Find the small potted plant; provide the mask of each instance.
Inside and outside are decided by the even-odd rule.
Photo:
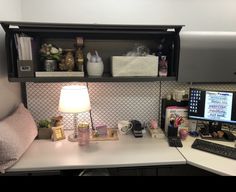
[[[44,120],[40,120],[38,123],[38,137],[36,138],[41,139],[51,139],[52,132],[51,125],[51,120],[49,119],[42,119]]]
[[[62,49],[55,46],[51,44],[43,43],[45,44],[42,44],[40,51],[41,56],[41,60],[43,60],[45,66],[44,67],[46,71],[55,71],[57,68],[57,62],[60,61],[62,54]]]

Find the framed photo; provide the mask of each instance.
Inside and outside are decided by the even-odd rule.
[[[52,127],[52,133],[53,131],[52,135],[52,139],[53,141],[57,141],[60,140],[65,139],[64,129],[63,126],[59,126],[55,127]]]

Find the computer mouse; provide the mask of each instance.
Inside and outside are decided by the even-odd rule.
[[[235,136],[229,131],[223,131],[224,133],[223,137],[227,140],[230,141],[234,141],[235,140]]]

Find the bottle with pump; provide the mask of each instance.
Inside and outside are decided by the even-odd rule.
[[[163,54],[163,50],[164,46],[163,45],[165,41],[165,39],[163,38],[160,43],[157,49],[157,54],[159,61],[159,70],[158,75],[161,77],[166,77],[168,72],[168,64],[166,55]]]
[[[167,76],[168,68],[168,63],[166,57],[167,56],[161,56],[159,63],[159,76],[162,77],[166,77]]]

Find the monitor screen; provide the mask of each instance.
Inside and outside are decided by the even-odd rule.
[[[221,122],[226,123],[236,123],[236,92],[222,91],[215,91],[196,89],[191,88],[190,90],[189,99],[189,103],[188,116],[191,120],[192,119]]]

